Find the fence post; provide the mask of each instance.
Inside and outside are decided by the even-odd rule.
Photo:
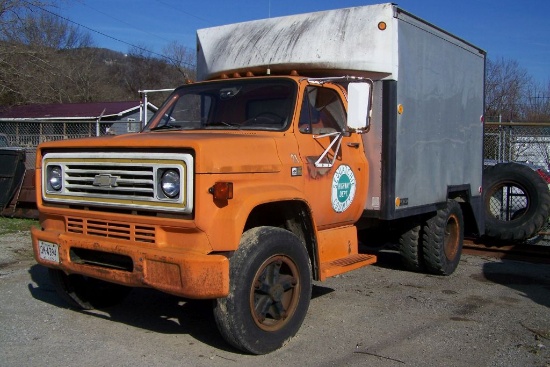
[[[97,117],[96,124],[96,136],[100,136],[100,121],[104,114],[106,110],[106,108],[104,108],[102,112],[98,118]]]

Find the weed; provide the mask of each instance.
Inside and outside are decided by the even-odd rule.
[[[20,232],[25,231],[29,231],[31,227],[38,227],[39,225],[37,220],[30,219],[12,218],[8,218],[0,217],[0,235],[4,235],[7,234]]]

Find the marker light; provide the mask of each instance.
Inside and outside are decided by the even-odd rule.
[[[378,23],[378,29],[382,31],[386,30],[387,26],[388,25],[384,22],[382,21]]]
[[[397,107],[397,111],[399,115],[402,115],[403,113],[403,109],[404,109],[402,104],[399,104]]]
[[[209,191],[213,196],[215,200],[225,200],[232,199],[233,197],[233,183],[231,182],[216,182],[209,190]]]

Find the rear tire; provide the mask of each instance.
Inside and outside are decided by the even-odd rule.
[[[423,240],[422,247],[426,270],[431,273],[439,275],[449,275],[453,273],[457,267],[461,257],[464,235],[464,224],[462,212],[459,204],[453,200],[448,200],[446,206],[442,209],[438,210],[434,216],[427,221],[424,227]]]
[[[421,234],[422,224],[415,224],[403,233],[402,233],[399,239],[399,252],[401,256],[402,262],[406,269],[417,272],[422,272],[424,269],[422,250]]]
[[[230,260],[230,292],[228,296],[217,300],[214,310],[215,319],[221,334],[228,343],[243,351],[254,354],[265,354],[280,348],[297,333],[306,315],[310,300],[312,286],[310,261],[305,247],[295,235],[285,229],[269,227],[256,227],[244,233],[239,247]]]
[[[77,274],[66,275],[62,270],[49,268],[49,277],[57,293],[71,308],[83,310],[88,310],[113,306],[123,301],[127,296],[131,292],[132,288]]]

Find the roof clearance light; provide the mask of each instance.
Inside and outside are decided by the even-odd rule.
[[[386,30],[387,26],[388,25],[384,22],[382,21],[378,23],[378,29],[382,31]]]

